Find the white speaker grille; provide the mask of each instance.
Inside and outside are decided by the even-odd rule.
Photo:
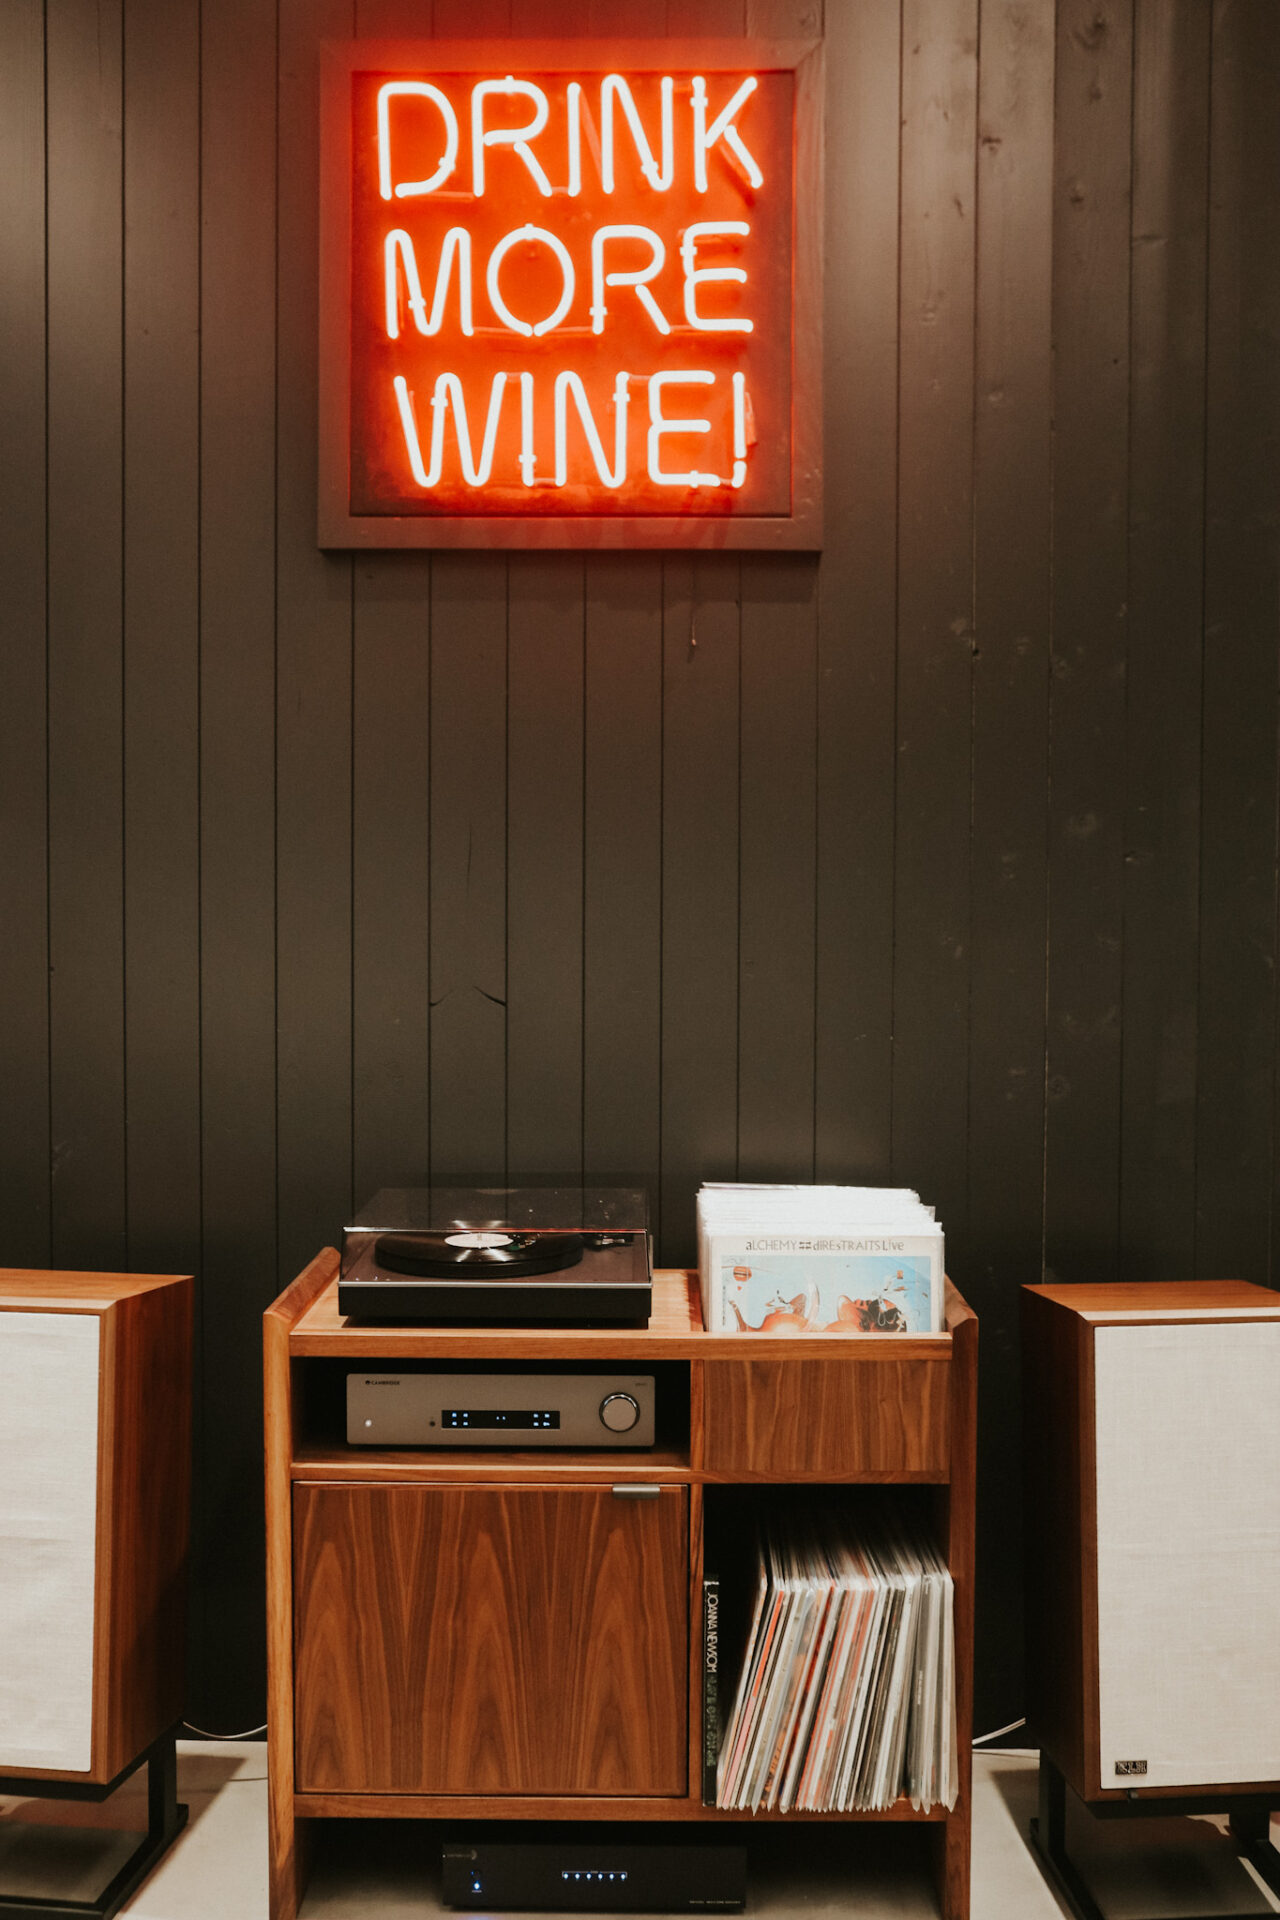
[[[94,1593],[98,1463],[99,1317],[93,1313],[0,1312],[0,1772],[32,1768],[87,1771],[91,1765]]]
[[[1176,1786],[1280,1779],[1280,1321],[1107,1327],[1095,1338],[1099,1656],[1100,1778],[1102,1786]]]

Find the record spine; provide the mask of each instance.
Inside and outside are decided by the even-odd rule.
[[[704,1805],[717,1805],[717,1778],[720,1737],[719,1690],[719,1624],[720,1584],[718,1574],[705,1574],[703,1581],[703,1685],[702,1796]]]

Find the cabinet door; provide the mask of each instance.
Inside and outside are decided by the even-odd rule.
[[[297,1790],[489,1794],[676,1795],[686,1792],[687,1622],[687,1489],[664,1488],[657,1499],[618,1499],[608,1487],[402,1487],[299,1484],[294,1495],[295,1715]]]

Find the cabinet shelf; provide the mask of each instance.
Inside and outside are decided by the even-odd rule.
[[[930,1831],[944,1920],[968,1920],[972,1605],[977,1320],[948,1286],[944,1331],[936,1335],[707,1336],[695,1273],[657,1272],[651,1326],[639,1331],[349,1327],[337,1311],[337,1253],[326,1249],[268,1311],[265,1322],[272,1920],[295,1920],[314,1823],[334,1817],[919,1824]],[[892,1483],[914,1486],[954,1575],[960,1789],[955,1809],[915,1810],[906,1799],[879,1813],[744,1812],[701,1804],[701,1598],[704,1522],[776,1484],[851,1488]],[[345,1445],[342,1381],[372,1359],[379,1363],[646,1366],[659,1378],[658,1448],[638,1451],[362,1449]],[[615,1500],[614,1486],[652,1485],[657,1499]]]
[[[668,1822],[879,1823],[943,1825],[950,1817],[942,1807],[917,1811],[905,1797],[883,1811],[826,1813],[732,1810],[706,1806],[688,1797],[486,1796],[410,1795],[366,1793],[295,1794],[295,1809],[300,1816],[357,1818],[490,1819],[507,1821],[512,1819],[625,1821],[642,1819]]]
[[[476,1482],[599,1482],[603,1484],[631,1481],[689,1482],[694,1478],[686,1451],[647,1449],[635,1453],[564,1450],[505,1452],[451,1449],[444,1456],[426,1456],[421,1452],[342,1447],[335,1445],[300,1445],[289,1467],[294,1481],[423,1483]]]

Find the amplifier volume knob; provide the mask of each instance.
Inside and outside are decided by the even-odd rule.
[[[607,1429],[620,1433],[628,1431],[638,1423],[640,1416],[639,1403],[629,1394],[619,1392],[607,1395],[600,1405],[599,1417]]]

